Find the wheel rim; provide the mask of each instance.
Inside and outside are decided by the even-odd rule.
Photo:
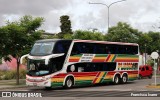
[[[119,78],[117,77],[115,77],[115,83],[118,83],[119,82]]]
[[[123,77],[123,82],[125,83],[127,80],[126,76]]]
[[[72,81],[73,80],[69,79],[67,81],[67,87],[71,87],[72,85]]]

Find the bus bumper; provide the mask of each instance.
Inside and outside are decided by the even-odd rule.
[[[51,78],[49,79],[45,79],[41,77],[42,78],[33,78],[29,77],[31,78],[27,77],[26,80],[26,85],[29,86],[34,86],[47,87],[51,87]]]

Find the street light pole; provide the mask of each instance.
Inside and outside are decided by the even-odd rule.
[[[103,3],[93,3],[89,2],[89,4],[97,4],[106,6],[108,9],[108,32],[109,30],[109,22],[110,24],[109,20],[110,16],[109,17],[110,11],[110,7],[114,4],[125,1],[127,0],[119,0],[121,1],[112,2],[112,3],[108,5]]]

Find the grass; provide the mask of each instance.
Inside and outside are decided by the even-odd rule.
[[[160,89],[160,83],[156,84],[157,85],[153,84],[149,84],[148,86],[145,87],[150,88],[156,88]]]

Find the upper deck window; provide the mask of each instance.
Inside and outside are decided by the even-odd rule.
[[[135,55],[133,54],[138,54],[138,44],[137,46],[133,45],[127,45],[113,44],[109,44],[93,43],[77,42],[76,44],[75,42],[71,53],[71,55],[73,55],[86,53],[93,54],[131,54]]]
[[[42,42],[40,43],[35,43],[32,49],[30,54],[33,55],[38,55],[39,56],[52,54],[53,48],[55,44],[55,42]]]
[[[36,42],[33,47],[30,53],[31,55],[36,56],[44,56],[52,54],[65,53],[67,53],[71,43],[71,41],[48,41],[50,42],[47,41],[43,42],[45,41],[41,42]]]

